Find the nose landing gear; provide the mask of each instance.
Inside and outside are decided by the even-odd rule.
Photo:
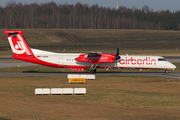
[[[166,74],[167,72],[168,74],[168,70],[164,70]]]

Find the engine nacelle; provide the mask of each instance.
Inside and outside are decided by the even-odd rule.
[[[92,62],[92,64],[109,63],[114,63],[115,57],[115,55],[111,54],[98,54],[94,56],[88,56],[88,54],[83,54],[81,55],[77,58],[74,60],[81,62]]]

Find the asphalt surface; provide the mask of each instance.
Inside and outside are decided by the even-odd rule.
[[[147,76],[160,77],[169,79],[173,79],[180,80],[180,72],[170,72],[166,74],[163,72],[121,72],[123,73],[119,72],[103,72],[105,73],[101,72],[98,72],[94,75],[105,75],[103,76],[110,75],[115,75],[132,76]],[[0,72],[0,77],[12,77],[29,76],[67,76],[67,74],[72,74],[71,72],[67,73],[69,72],[64,73],[66,72],[58,73],[12,73],[2,72],[1,74]],[[17,59],[16,62],[9,62],[11,63],[5,62],[1,62],[0,65],[0,69],[3,68],[17,67],[22,66],[20,67],[29,66],[33,66],[38,64],[35,64],[27,62],[17,62]],[[180,57],[165,57],[165,59],[171,62],[180,62]],[[16,59],[10,58],[0,58],[0,61],[12,61]],[[88,74],[90,73],[73,73],[73,74]]]
[[[22,67],[33,66],[37,65],[37,64],[26,62],[0,62],[0,68],[9,68],[18,67]]]
[[[0,120],[9,120],[11,119],[0,118]]]
[[[180,62],[180,57],[164,57],[167,61],[174,62]]]
[[[180,72],[171,72],[167,73],[161,72],[121,72],[123,73],[119,72],[100,72],[95,74],[96,75],[101,75],[105,76],[114,75],[131,76],[146,76],[159,77],[163,78],[172,79],[180,80]],[[21,77],[36,76],[43,76],[41,77],[50,76],[67,76],[69,74],[89,74],[88,72],[86,73],[74,73],[70,72],[62,73],[12,73],[2,72],[1,74],[0,72],[0,77],[7,77],[5,78],[12,77]]]

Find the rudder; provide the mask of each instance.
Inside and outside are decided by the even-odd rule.
[[[33,53],[30,48],[23,36],[22,34],[24,33],[23,31],[13,30],[5,30],[4,32],[7,36],[9,43],[11,47],[12,51],[15,57],[16,56],[22,56],[27,57],[34,56]]]

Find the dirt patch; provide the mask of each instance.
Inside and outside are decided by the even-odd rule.
[[[46,33],[45,36],[52,41],[56,43],[70,43],[74,45],[74,44],[78,44],[82,42],[83,40],[81,38],[74,34],[72,34],[68,32],[67,33],[63,31],[58,31],[57,33],[57,31],[53,34]]]

